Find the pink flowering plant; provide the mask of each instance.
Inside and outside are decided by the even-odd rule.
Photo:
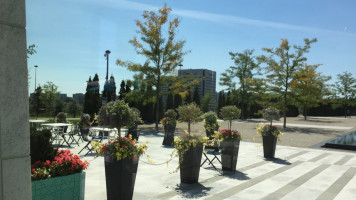
[[[177,114],[173,109],[170,109],[166,111],[163,118],[162,118],[160,122],[164,125],[169,124],[176,124],[177,122],[177,118],[176,120]]]
[[[38,180],[47,179],[53,177],[64,176],[73,174],[80,173],[84,170],[90,165],[87,161],[82,161],[78,155],[75,155],[68,150],[58,150],[56,155],[52,161],[48,160],[44,161],[37,161],[31,165],[31,179],[34,180]]]
[[[242,138],[242,134],[235,130],[223,129],[222,129],[217,132],[215,132],[215,138],[220,141],[232,141],[230,142],[236,141],[240,141]]]

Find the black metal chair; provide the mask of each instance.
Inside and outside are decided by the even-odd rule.
[[[221,165],[221,162],[219,158],[218,157],[219,154],[220,156],[218,144],[216,143],[213,145],[208,145],[204,146],[204,149],[203,154],[205,158],[206,159],[202,162],[201,167],[207,162],[210,166],[211,165],[216,171],[217,169],[213,163],[213,161],[216,159]],[[207,155],[211,155],[213,156],[212,159],[208,157],[210,156]],[[208,144],[210,142],[209,140]]]
[[[101,142],[103,139],[103,135],[99,136],[93,136],[90,138],[88,137],[89,133],[89,129],[88,126],[86,130],[85,128],[81,130],[80,130],[82,138],[86,143],[87,141],[87,144],[80,150],[78,154],[79,154],[84,150],[88,150],[86,154],[83,156],[89,155],[87,154],[91,153],[95,152],[94,148],[91,146],[91,142]]]

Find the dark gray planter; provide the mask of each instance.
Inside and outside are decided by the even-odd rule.
[[[176,124],[164,124],[163,127],[164,125],[165,134],[164,139],[162,145],[169,146],[173,146],[174,144],[174,133],[176,126]]]
[[[181,164],[180,165],[180,173],[181,183],[186,183],[190,184],[197,183],[199,179],[200,166],[203,149],[203,145],[198,145],[195,147],[191,146],[187,152],[183,155],[183,160]],[[179,154],[180,156],[180,151]]]
[[[238,153],[239,149],[240,141],[222,141],[220,144],[221,152],[222,170],[233,171],[235,171],[238,157]]]
[[[138,165],[138,160],[139,162],[138,156],[135,158],[126,158],[119,161],[114,160],[111,156],[104,156],[105,166],[106,185],[107,195],[107,200],[131,200],[133,196],[135,182]]]
[[[270,134],[270,135],[262,137],[263,141],[263,145],[264,155],[265,158],[274,158],[275,154],[276,145],[277,141],[277,139],[274,135]]]

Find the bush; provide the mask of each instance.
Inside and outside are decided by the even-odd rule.
[[[278,109],[271,107],[267,107],[269,108],[266,108],[262,110],[263,118],[268,121],[269,121],[272,126],[272,120],[277,120],[277,122],[280,118],[280,113],[279,115],[280,111]]]
[[[56,152],[52,146],[51,141],[52,134],[50,130],[48,129],[44,129],[39,131],[34,127],[30,129],[30,145],[31,163],[35,163],[34,162],[39,160],[43,161],[48,160],[53,160],[54,156],[55,156]]]
[[[66,123],[67,122],[66,119],[66,113],[62,112],[59,112],[56,117],[56,122],[59,123]]]
[[[184,105],[178,107],[177,110],[179,114],[180,118],[180,121],[187,122],[188,124],[188,133],[190,136],[190,125],[191,123],[195,123],[201,120],[202,111],[200,109],[195,103],[192,103]]]
[[[216,113],[212,111],[208,111],[210,112],[205,113],[203,117],[204,119],[203,126],[204,124],[205,129],[209,131],[210,130],[216,130],[219,126],[218,122],[217,121],[218,118]]]

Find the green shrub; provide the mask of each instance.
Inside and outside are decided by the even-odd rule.
[[[30,145],[31,163],[33,163],[37,161],[53,160],[54,156],[55,156],[56,152],[52,146],[51,141],[52,134],[50,130],[48,129],[38,130],[35,128],[31,128],[30,131]]]

